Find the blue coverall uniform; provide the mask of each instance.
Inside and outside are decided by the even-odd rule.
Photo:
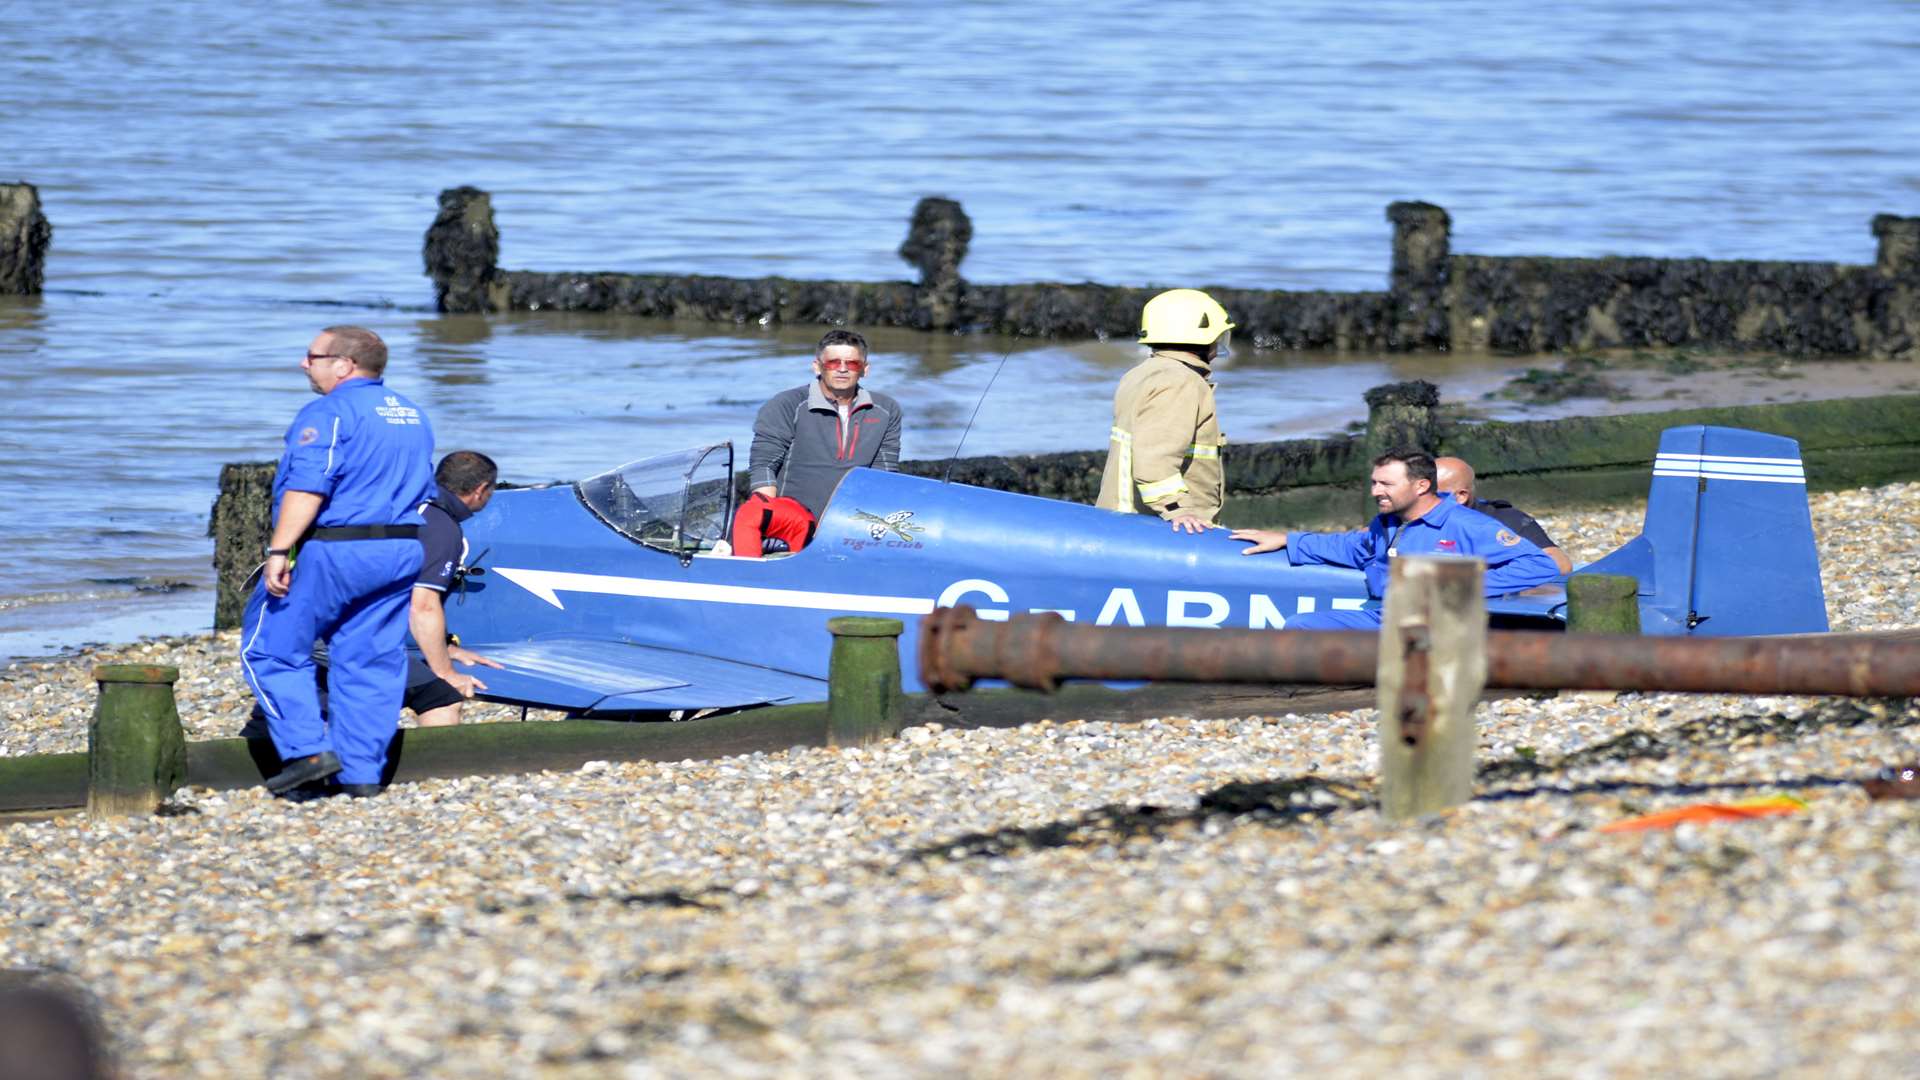
[[[288,595],[274,598],[261,583],[250,598],[242,620],[242,668],[266,715],[269,733],[283,761],[333,750],[341,760],[340,783],[378,784],[395,730],[405,684],[407,617],[412,583],[422,563],[419,539],[402,538],[308,541],[300,545]],[[377,378],[349,379],[302,409],[289,427],[274,483],[273,503],[276,522],[285,490],[296,490],[324,496],[316,526],[420,525],[419,507],[434,495],[431,426],[420,410]],[[317,693],[312,649],[316,638],[328,640],[331,660],[329,718],[323,719]]]
[[[1362,569],[1365,574],[1370,598],[1382,599],[1389,578],[1389,559],[1402,555],[1458,555],[1479,557],[1485,561],[1484,594],[1497,596],[1560,580],[1558,565],[1536,545],[1519,536],[1495,519],[1445,498],[1420,517],[1402,524],[1396,515],[1378,514],[1366,530],[1342,533],[1289,533],[1286,552],[1292,565],[1331,565]],[[1383,616],[1378,606],[1369,609],[1310,612],[1288,620],[1287,629],[1379,629]]]

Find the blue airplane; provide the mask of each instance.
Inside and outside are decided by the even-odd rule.
[[[1247,558],[1223,530],[1177,535],[1159,518],[859,468],[844,477],[804,550],[757,559],[732,557],[724,548],[734,506],[732,447],[723,443],[639,461],[579,482],[502,491],[466,524],[469,550],[482,553],[449,607],[450,622],[468,647],[506,666],[482,672],[489,700],[565,710],[579,715],[674,714],[826,699],[830,616],[854,614],[910,618],[965,602],[989,620],[1043,610],[1095,625],[1281,628],[1297,613],[1369,605],[1361,573],[1327,566],[1292,567],[1280,556]],[[1668,429],[1659,441],[1642,535],[1584,569],[1639,578],[1643,632],[1664,635],[1754,635],[1826,631],[1828,625],[1798,443],[1789,438],[1730,428],[1692,426]],[[1551,586],[1488,601],[1490,615],[1499,625],[1564,628],[1565,590]],[[901,639],[905,689],[917,690],[916,633]]]

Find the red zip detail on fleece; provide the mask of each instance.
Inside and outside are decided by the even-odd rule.
[[[851,430],[851,439],[844,460],[852,460],[856,452],[863,425],[854,421],[859,408],[872,406],[857,406],[849,412],[847,425]]]

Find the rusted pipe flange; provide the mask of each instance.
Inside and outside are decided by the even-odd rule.
[[[1051,693],[1058,689],[1060,665],[1058,629],[1066,625],[1065,619],[1057,612],[1041,612],[1012,617],[1003,639],[1005,646],[1000,657],[1004,676],[1016,686]]]
[[[949,652],[958,637],[964,635],[967,628],[977,621],[972,606],[962,605],[956,607],[938,608],[922,618],[918,651],[920,680],[931,693],[963,692],[971,687],[973,679],[954,669]]]

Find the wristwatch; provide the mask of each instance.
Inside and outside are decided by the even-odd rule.
[[[290,555],[290,548],[276,548],[268,546],[265,553],[267,557],[280,556],[284,557]]]

